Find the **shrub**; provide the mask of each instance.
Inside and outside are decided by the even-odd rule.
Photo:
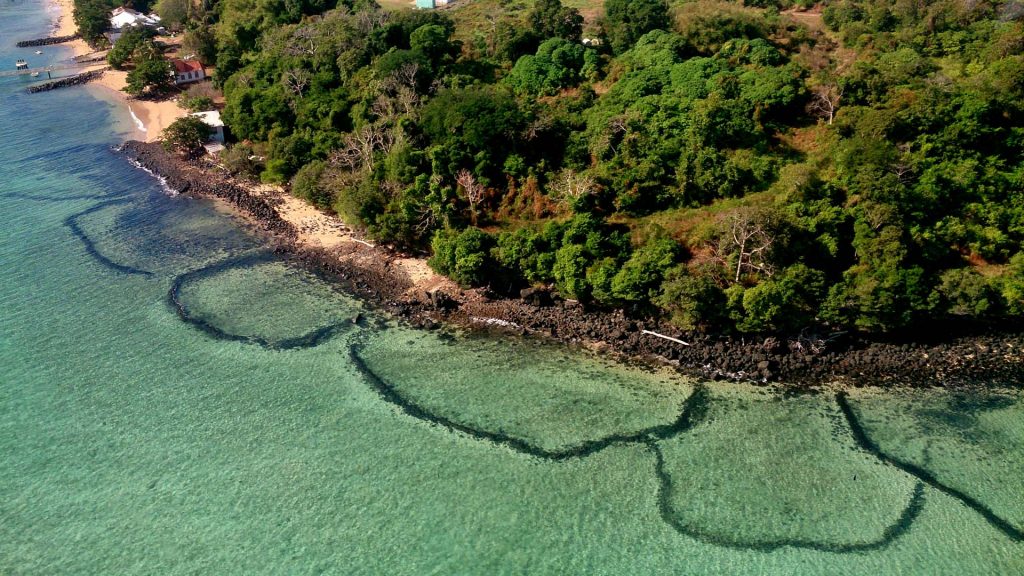
[[[220,159],[221,163],[231,174],[253,179],[257,178],[264,169],[262,160],[251,145],[243,143],[239,143],[228,148],[220,154]]]
[[[209,111],[215,108],[215,99],[217,92],[209,82],[202,82],[193,84],[185,91],[181,98],[181,106],[193,112]]]
[[[679,251],[679,245],[671,238],[663,237],[654,240],[634,251],[630,258],[613,278],[611,284],[612,293],[617,298],[628,302],[645,303],[655,297],[668,270],[675,266]]]
[[[659,306],[669,312],[671,322],[678,327],[688,330],[713,328],[721,324],[726,318],[724,313],[726,302],[725,295],[711,273],[704,270],[692,270],[686,266],[677,266],[668,272],[661,288],[661,294],[654,300]]]
[[[589,299],[591,291],[587,276],[587,269],[590,265],[590,261],[583,246],[578,244],[566,244],[556,251],[552,273],[559,293],[566,297],[581,300]]]
[[[332,207],[334,200],[333,194],[323,181],[327,165],[322,161],[314,161],[300,168],[292,182],[291,192],[295,196],[310,202],[319,209],[326,210]]]
[[[448,277],[463,286],[480,286],[486,284],[495,269],[490,253],[494,239],[479,229],[470,227],[460,232],[452,229],[438,230],[431,243],[434,254],[428,261],[429,266],[439,273]]]

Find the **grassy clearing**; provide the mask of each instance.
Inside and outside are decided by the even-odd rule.
[[[656,213],[649,216],[635,218],[618,215],[610,219],[611,222],[625,224],[636,234],[642,234],[654,227],[659,227],[665,230],[670,236],[687,245],[699,245],[709,234],[714,227],[731,213],[747,207],[763,207],[772,204],[776,198],[776,193],[769,191],[749,194],[740,198],[730,198],[719,200],[707,206],[671,209]]]
[[[393,11],[411,9],[415,8],[415,0],[377,0],[378,4],[385,10]]]
[[[535,0],[455,0],[448,12],[455,20],[457,25],[456,38],[464,41],[471,38],[478,32],[488,34],[492,29],[493,23],[507,17],[522,19],[534,5]],[[595,25],[596,21],[604,12],[604,0],[563,0],[563,5],[578,9],[585,20],[585,33]],[[386,0],[386,3],[381,1],[382,7],[398,3],[402,0]]]

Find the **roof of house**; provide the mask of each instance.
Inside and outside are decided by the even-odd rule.
[[[203,71],[203,64],[197,60],[192,60],[174,59],[173,63],[176,73],[181,74],[196,71]]]
[[[112,28],[119,29],[128,26],[140,25],[153,26],[159,25],[160,17],[155,14],[144,15],[132,9],[120,7],[111,12],[110,22]]]
[[[190,115],[200,118],[205,123],[211,127],[215,128],[225,126],[221,119],[219,111],[206,111],[194,113]]]

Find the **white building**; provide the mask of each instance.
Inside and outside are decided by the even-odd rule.
[[[202,112],[192,113],[191,115],[200,119],[210,127],[210,140],[221,144],[225,143],[224,124],[220,116],[219,111],[206,111]]]
[[[119,30],[127,26],[143,26],[158,27],[160,24],[160,17],[154,14],[144,15],[130,8],[119,7],[111,12],[110,25],[113,30]]]

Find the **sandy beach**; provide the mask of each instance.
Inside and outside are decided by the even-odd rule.
[[[298,233],[297,243],[310,248],[336,250],[348,246],[372,248],[372,244],[357,238],[351,229],[335,216],[326,214],[308,203],[289,194],[278,186],[259,185],[254,187],[253,193],[270,199],[282,219],[292,225]],[[89,84],[111,95],[128,109],[135,123],[145,130],[145,141],[150,142],[156,141],[165,127],[186,113],[173,100],[154,102],[129,98],[122,90],[126,83],[127,71],[107,70],[101,78]],[[420,288],[440,286],[455,289],[449,280],[439,276],[427,266],[425,260],[418,258],[396,258],[394,264],[405,273],[413,284]],[[72,17],[74,0],[54,0],[60,11],[54,26],[53,36],[75,35],[77,28]],[[88,55],[93,51],[83,39],[64,44],[72,49],[74,56]]]
[[[131,99],[122,90],[126,84],[127,71],[107,70],[99,80],[94,81],[89,85],[100,87],[106,93],[112,95],[127,107],[137,123],[141,123],[140,130],[145,127],[145,141],[156,141],[165,127],[186,113],[173,100],[157,102]],[[72,16],[73,10],[73,0],[54,0],[55,5],[60,9],[59,15],[54,25],[53,35],[57,36],[72,35],[78,32]],[[79,39],[64,45],[71,48],[75,57],[94,52],[84,40]]]
[[[364,248],[375,248],[373,244],[357,237],[356,233],[337,216],[325,213],[303,200],[293,196],[279,186],[262,184],[254,185],[238,182],[239,185],[249,188],[252,194],[267,199],[281,219],[296,229],[296,241],[298,245],[312,249],[325,249],[329,251],[344,253],[346,259],[356,258],[360,254],[375,258],[374,252],[364,252]],[[394,257],[391,262],[408,280],[412,286],[411,291],[430,291],[439,287],[457,292],[458,288],[453,282],[430,269],[425,259],[413,257]]]

